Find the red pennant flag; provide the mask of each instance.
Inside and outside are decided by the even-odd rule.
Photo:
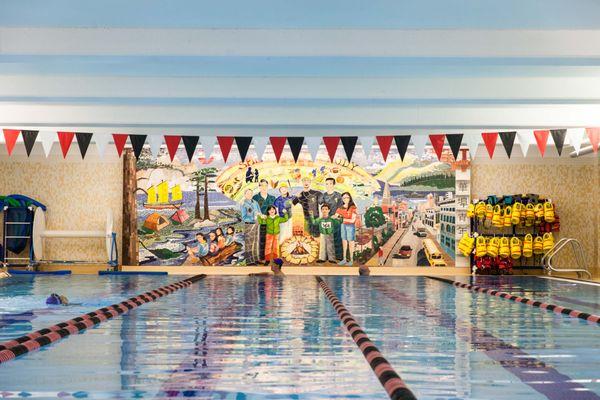
[[[67,155],[73,140],[75,133],[71,132],[57,132],[58,137],[60,144],[63,156],[63,158],[66,158],[66,154]]]
[[[498,132],[490,132],[486,133],[482,133],[482,137],[484,142],[490,158],[493,158],[494,152],[495,150],[498,137]]]
[[[441,157],[445,141],[445,134],[430,134],[429,137],[431,143],[436,153],[439,162],[441,159]]]
[[[547,142],[550,132],[549,130],[534,130],[534,134],[538,147],[539,150],[542,156],[543,157],[545,153]]]
[[[165,144],[166,144],[171,161],[172,163],[173,161],[179,146],[181,140],[181,136],[177,135],[164,135]]]
[[[218,136],[217,139],[218,143],[220,147],[223,158],[226,163],[234,141],[234,137],[226,137]]]
[[[330,158],[331,162],[333,162],[340,141],[340,137],[336,136],[337,137],[323,137],[323,141],[326,147],[328,154]]]
[[[586,128],[586,133],[589,139],[592,146],[593,152],[597,154],[598,150],[600,142],[600,128]]]
[[[9,157],[11,155],[19,135],[20,131],[21,130],[17,130],[5,129],[3,131],[5,139],[5,143]]]
[[[376,139],[380,148],[384,161],[386,161],[388,156],[391,145],[394,139],[394,136],[376,136]]]
[[[270,142],[274,152],[277,162],[279,162],[281,156],[285,145],[287,140],[286,137],[270,137]]]
[[[116,134],[112,134],[116,149],[119,157],[121,157],[124,148],[129,134],[125,134],[117,133]]]

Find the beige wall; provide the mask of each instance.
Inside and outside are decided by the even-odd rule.
[[[542,161],[537,160],[532,163],[491,162],[482,158],[476,158],[472,166],[472,194],[475,199],[492,194],[535,193],[549,197],[555,202],[561,225],[560,237],[574,237],[581,241],[590,263],[598,274],[600,251],[599,247],[600,235],[600,171],[598,159],[573,160],[565,158]],[[557,259],[557,265],[563,267],[575,264],[570,250],[565,255]]]
[[[106,222],[106,213],[108,208],[112,209],[115,222],[114,228],[118,236],[119,254],[121,247],[122,206],[122,161],[115,156],[109,156],[103,161],[94,154],[90,154],[86,160],[82,163],[76,143],[73,143],[72,152],[65,161],[61,156],[53,154],[47,159],[42,156],[33,156],[29,160],[20,155],[8,157],[5,151],[0,151],[0,194],[4,195],[17,193],[29,196],[39,201],[47,206],[46,221],[47,228],[51,230],[104,230]],[[45,241],[45,251],[44,258],[68,260],[106,261],[105,242],[100,239],[50,239]],[[89,153],[95,153],[95,149],[90,148]]]

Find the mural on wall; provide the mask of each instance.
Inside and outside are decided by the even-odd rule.
[[[269,148],[259,161],[251,149],[244,163],[231,152],[227,163],[215,152],[207,159],[198,151],[190,164],[184,149],[180,149],[172,162],[165,148],[154,158],[145,148],[137,164],[137,213],[140,248],[139,260],[142,265],[226,265],[235,266],[268,264],[273,258],[281,257],[286,265],[332,265],[441,266],[454,264],[454,205],[455,175],[450,165],[453,158],[449,152],[444,152],[440,163],[430,147],[418,158],[410,147],[402,162],[398,154],[390,154],[384,163],[378,149],[374,149],[368,160],[358,148],[351,162],[337,156],[332,163],[323,148],[314,162],[305,147],[295,163],[287,146],[278,163]]]

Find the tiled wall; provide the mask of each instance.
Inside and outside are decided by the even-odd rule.
[[[23,194],[34,198],[47,206],[46,221],[47,230],[104,230],[106,222],[106,213],[108,208],[112,209],[114,220],[114,228],[117,233],[119,250],[121,245],[122,205],[122,161],[115,157],[104,160],[93,159],[82,162],[79,155],[70,158],[66,161],[60,157],[42,158],[26,160],[22,157],[8,157],[3,153],[0,157],[0,194]],[[50,239],[45,241],[45,258],[56,260],[106,261],[105,241],[98,239]]]
[[[581,241],[590,263],[598,272],[600,252],[599,246],[600,236],[600,169],[597,162],[578,163],[558,162],[537,163],[533,164],[489,163],[476,159],[472,166],[472,193],[474,198],[484,197],[489,194],[522,193],[537,193],[549,197],[556,203],[561,225],[560,237],[574,237]],[[557,259],[557,265],[562,267],[575,264],[572,255],[570,250]]]

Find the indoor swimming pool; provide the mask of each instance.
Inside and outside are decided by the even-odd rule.
[[[210,276],[166,296],[140,306],[116,318],[0,365],[0,395],[15,398],[102,398],[291,399],[384,399],[389,397],[314,277],[291,276],[283,277]],[[425,277],[385,277],[331,276],[322,278],[344,305],[418,399],[600,399],[600,379],[596,370],[600,362],[600,327],[583,320],[471,291]],[[183,279],[177,276],[15,276],[0,282],[0,343]],[[461,281],[600,315],[600,286],[536,277],[456,277]],[[52,292],[67,295],[73,306],[46,306],[45,299]]]

